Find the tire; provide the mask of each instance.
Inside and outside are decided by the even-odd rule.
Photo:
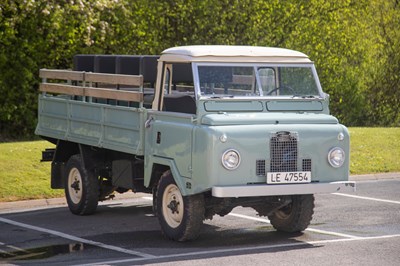
[[[68,161],[66,166],[65,177],[65,193],[67,201],[68,206],[70,210],[73,214],[80,215],[88,215],[93,214],[96,210],[98,204],[99,194],[99,182],[93,172],[86,170],[83,166],[82,161],[80,155],[73,155]]]
[[[158,215],[157,210],[157,186],[154,186],[152,189],[153,200],[152,202],[153,206],[152,204],[152,210],[155,217],[159,216]]]
[[[309,225],[312,219],[314,211],[314,195],[296,195],[292,196],[292,202],[288,205],[278,210],[271,215],[268,216],[269,219],[274,228],[279,231],[292,233],[304,231]]]
[[[163,235],[170,240],[181,241],[181,242],[196,239],[198,236],[203,223],[205,210],[204,205],[204,198],[202,194],[187,196],[182,196],[181,192],[176,184],[170,171],[166,171],[162,176],[158,184],[156,194],[156,211]]]

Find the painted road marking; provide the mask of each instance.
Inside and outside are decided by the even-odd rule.
[[[0,217],[0,222],[6,223],[17,226],[33,230],[47,233],[64,238],[83,243],[123,253],[140,257],[141,258],[136,258],[101,262],[88,264],[89,265],[114,264],[117,263],[126,263],[138,261],[143,261],[157,259],[164,259],[180,257],[227,253],[244,251],[259,250],[282,248],[303,246],[310,245],[316,245],[354,241],[363,241],[385,239],[395,238],[400,237],[400,234],[369,237],[361,237],[322,230],[309,228],[305,230],[337,236],[346,237],[341,239],[325,240],[296,243],[292,243],[252,247],[228,249],[211,250],[185,253],[158,256],[122,248],[110,245],[77,237],[60,232],[26,224]],[[389,203],[400,204],[400,202],[367,197],[357,196],[339,193],[332,193],[336,195],[356,198],[384,202]],[[231,213],[228,215],[266,223],[270,223],[268,219],[258,218],[240,214]],[[146,200],[152,200],[152,197],[141,197]]]
[[[248,247],[244,247],[228,249],[208,250],[206,251],[192,252],[176,254],[157,256],[153,258],[137,258],[127,259],[108,261],[104,261],[95,263],[85,264],[80,264],[80,266],[89,265],[109,265],[121,263],[129,263],[137,261],[145,261],[155,259],[161,260],[166,259],[180,257],[196,256],[207,255],[214,254],[212,255],[227,253],[233,253],[233,254],[245,251],[269,250],[272,249],[285,248],[305,246],[313,245],[313,246],[333,243],[337,243],[355,241],[361,241],[378,240],[395,238],[400,237],[400,234],[393,235],[389,235],[369,237],[347,238],[342,239],[324,240],[304,242],[298,243],[299,242],[293,243],[282,244],[272,245],[268,245]]]
[[[30,225],[28,224],[17,222],[9,219],[3,218],[0,217],[0,222],[1,222],[33,230],[50,234],[67,239],[78,242],[95,246],[102,248],[111,250],[131,255],[139,256],[140,257],[149,259],[150,258],[154,258],[157,257],[150,254],[149,254],[131,250],[126,249],[115,246],[110,245],[99,242],[94,241],[85,239],[67,234],[53,230],[48,229]]]
[[[265,223],[269,223],[270,225],[270,221],[268,219],[255,217],[239,214],[233,213],[232,213],[232,212],[227,215],[232,216],[233,216],[246,219],[250,220],[257,221]]]
[[[308,228],[304,230],[308,231],[323,234],[341,237],[343,237],[355,239],[359,238],[359,237],[352,235],[340,233],[318,229]],[[230,213],[229,216],[233,216],[246,219],[251,220],[257,221],[270,224],[270,221],[267,219],[255,217],[239,214],[234,213]]]
[[[329,231],[317,229],[309,228],[307,228],[306,231],[308,231],[323,234],[341,237],[351,238],[354,239],[358,238],[357,236],[346,234]],[[256,217],[249,216],[235,213],[230,213],[227,215],[232,216],[234,216],[240,218],[256,221],[270,224],[270,222],[268,219]],[[152,200],[152,197],[141,197],[148,200]]]
[[[334,195],[349,197],[354,198],[368,200],[381,202],[397,204],[400,204],[400,201],[396,201],[380,199],[376,198],[360,196],[353,195],[340,193],[331,193]]]

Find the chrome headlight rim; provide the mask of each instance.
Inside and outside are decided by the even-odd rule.
[[[345,161],[346,157],[345,153],[343,149],[339,147],[333,147],[328,153],[328,161],[331,166],[335,168],[339,168],[342,167]]]
[[[228,170],[234,170],[238,168],[241,162],[241,157],[239,152],[235,149],[228,149],[223,153],[221,158],[221,162],[224,168]],[[229,159],[234,159],[234,161],[230,161]]]

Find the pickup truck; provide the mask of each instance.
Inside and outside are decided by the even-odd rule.
[[[64,189],[70,212],[79,215],[93,214],[99,202],[110,198],[115,194],[129,191],[153,193],[153,209],[160,223],[162,234],[169,239],[179,241],[193,240],[200,234],[203,221],[216,215],[225,216],[236,206],[251,207],[261,216],[267,216],[276,231],[297,232],[305,230],[310,223],[314,210],[314,193],[355,192],[355,183],[349,180],[349,134],[347,128],[329,113],[329,95],[323,92],[313,63],[304,53],[280,48],[241,46],[175,46],[164,51],[160,56],[99,55],[75,55],[73,70],[40,69],[41,79],[36,134],[54,144],[56,148],[43,150],[42,161],[51,161],[51,188]]]

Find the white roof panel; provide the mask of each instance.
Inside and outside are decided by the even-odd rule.
[[[251,46],[239,46],[217,45],[198,45],[196,46],[185,46],[169,48],[163,51],[160,60],[165,61],[210,62],[224,62],[228,61],[233,62],[286,62],[288,63],[311,62],[306,54],[296,51],[282,48]]]

